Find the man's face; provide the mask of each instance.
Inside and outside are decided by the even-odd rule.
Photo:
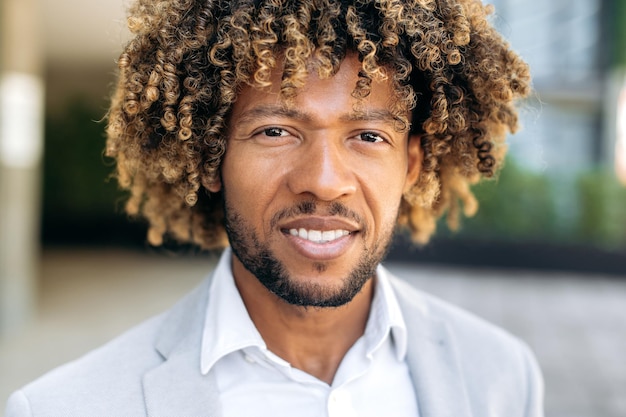
[[[234,254],[233,274],[252,274],[270,290],[291,304],[307,306],[337,306],[349,302],[375,272],[376,265],[382,260],[392,237],[402,193],[410,187],[419,173],[422,155],[418,140],[398,131],[389,110],[394,97],[389,80],[372,82],[371,94],[360,102],[352,96],[361,66],[355,55],[347,55],[336,76],[321,80],[313,69],[295,98],[288,105],[279,95],[281,72],[274,71],[271,88],[261,89],[248,86],[243,89],[233,107],[229,121],[228,144],[222,167],[222,185],[224,192],[227,231]],[[212,191],[220,190],[219,183]]]

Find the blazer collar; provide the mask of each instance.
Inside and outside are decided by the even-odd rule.
[[[411,374],[421,417],[472,417],[466,386],[456,350],[456,343],[446,324],[440,319],[432,315],[424,295],[413,288],[408,284],[397,279],[392,279],[392,283],[395,289],[402,312],[407,325],[407,336],[408,340],[407,361]]]
[[[217,385],[214,374],[202,375],[200,367],[200,355],[202,332],[211,278],[209,277],[196,289],[172,308],[166,315],[155,342],[155,348],[164,359],[163,363],[145,373],[143,377],[143,384],[147,414],[151,417],[194,416],[218,417],[222,415]]]
[[[176,305],[167,313],[155,342],[155,348],[164,357],[164,362],[144,375],[143,382],[147,413],[151,417],[168,417],[173,415],[218,417],[222,415],[217,384],[213,373],[202,375],[200,367],[200,354],[202,334],[210,281],[210,276],[195,290]],[[407,326],[408,348],[406,359],[411,373],[421,417],[472,417],[465,383],[456,350],[453,336],[444,322],[433,316],[423,295],[406,283],[390,277]]]

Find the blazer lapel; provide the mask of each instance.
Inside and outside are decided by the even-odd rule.
[[[200,355],[202,332],[210,282],[210,278],[170,310],[157,337],[155,348],[164,357],[164,362],[144,375],[143,382],[147,413],[149,417],[192,416],[197,417],[220,417],[222,413],[216,381],[212,374],[202,375],[200,369]],[[408,284],[396,279],[391,279],[407,325],[408,341],[407,362],[411,373],[421,417],[472,417],[463,375],[456,352],[454,339],[443,322],[429,315],[428,306],[419,293]]]
[[[208,278],[195,290],[182,300],[167,313],[155,343],[155,348],[164,357],[164,362],[146,373],[143,378],[143,385],[148,417],[194,416],[192,417],[221,417],[221,409],[216,380],[212,374],[202,375],[200,368],[200,355],[202,334],[209,288],[210,278]]]
[[[408,348],[407,353],[407,362],[411,373],[421,417],[472,417],[465,383],[456,351],[455,340],[445,324],[437,318],[430,316],[427,303],[421,298],[421,294],[406,283],[392,279],[407,327]],[[417,298],[409,296],[417,294]]]
[[[199,361],[188,353],[183,353],[171,357],[160,366],[146,373],[143,380],[145,394],[147,414],[150,417],[170,417],[174,416],[213,417],[221,416],[221,409],[217,385],[213,374],[201,375]]]

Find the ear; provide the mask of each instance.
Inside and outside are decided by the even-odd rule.
[[[210,192],[215,193],[219,192],[220,191],[222,187],[221,178],[219,177],[213,181],[208,184],[207,185],[206,187]]]
[[[409,135],[407,148],[408,156],[407,174],[403,191],[404,194],[409,191],[416,182],[422,169],[423,157],[423,150],[421,144],[421,135]]]

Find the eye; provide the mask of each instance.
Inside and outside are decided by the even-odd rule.
[[[381,135],[378,134],[373,132],[365,132],[358,135],[363,141],[373,143],[383,142],[384,140]]]
[[[289,133],[285,130],[277,127],[271,127],[263,129],[262,133],[266,136],[271,137],[278,137],[287,136],[288,134]]]

